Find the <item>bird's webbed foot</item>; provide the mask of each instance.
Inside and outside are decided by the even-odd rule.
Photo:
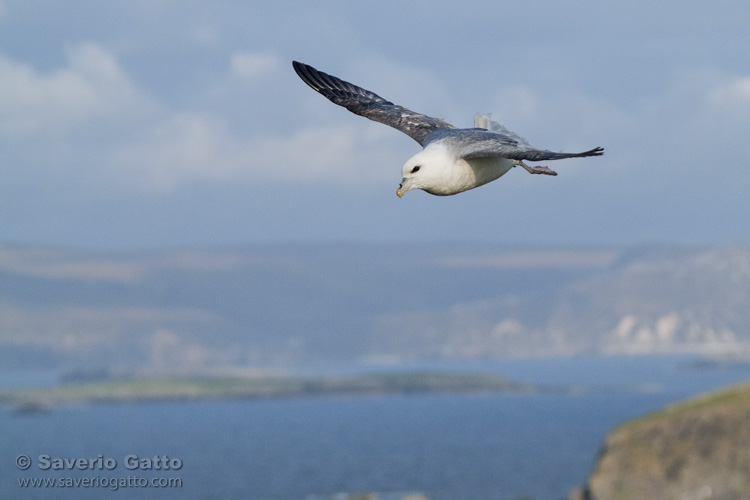
[[[531,174],[541,174],[554,176],[558,173],[545,166],[530,166],[526,164],[522,161],[517,161],[517,165],[521,166],[527,171]]]

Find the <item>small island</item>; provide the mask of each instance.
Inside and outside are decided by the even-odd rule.
[[[0,403],[19,408],[46,408],[68,404],[87,404],[121,402],[240,399],[327,396],[356,396],[386,394],[467,393],[530,392],[536,390],[535,386],[510,381],[496,374],[469,374],[429,371],[382,373],[327,376],[259,376],[245,377],[223,376],[165,376],[104,378],[100,380],[71,381],[51,387],[28,389],[15,389],[0,391]]]

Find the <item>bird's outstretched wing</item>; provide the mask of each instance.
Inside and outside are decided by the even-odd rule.
[[[455,128],[442,120],[417,113],[386,100],[374,93],[316,69],[309,65],[293,61],[293,67],[300,78],[312,88],[335,104],[342,106],[356,114],[392,127],[406,134],[424,146],[426,136],[435,130],[441,128]]]
[[[485,157],[501,157],[516,160],[541,161],[580,157],[599,156],[603,155],[603,148],[598,147],[581,153],[563,153],[536,149],[524,143],[519,143],[516,137],[497,132],[475,129],[471,130],[457,130],[450,134],[446,134],[449,141],[454,141],[454,147],[460,158],[467,159]]]

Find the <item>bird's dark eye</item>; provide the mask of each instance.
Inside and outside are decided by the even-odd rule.
[[[422,166],[415,166],[411,171],[412,175],[413,174],[419,171],[421,167]]]

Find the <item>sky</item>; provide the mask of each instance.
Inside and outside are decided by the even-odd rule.
[[[0,243],[117,249],[230,246],[272,242],[341,241],[384,242],[471,241],[510,244],[599,245],[750,243],[750,56],[750,3],[743,1],[598,1],[368,2],[112,0],[107,2],[0,0]],[[580,151],[603,145],[606,156],[549,162],[558,177],[535,176],[516,168],[494,183],[451,197],[436,197],[418,190],[396,197],[402,164],[421,147],[401,132],[349,113],[312,91],[293,72],[291,60],[302,61],[361,86],[410,109],[468,128],[475,112],[485,112],[541,149]]]

